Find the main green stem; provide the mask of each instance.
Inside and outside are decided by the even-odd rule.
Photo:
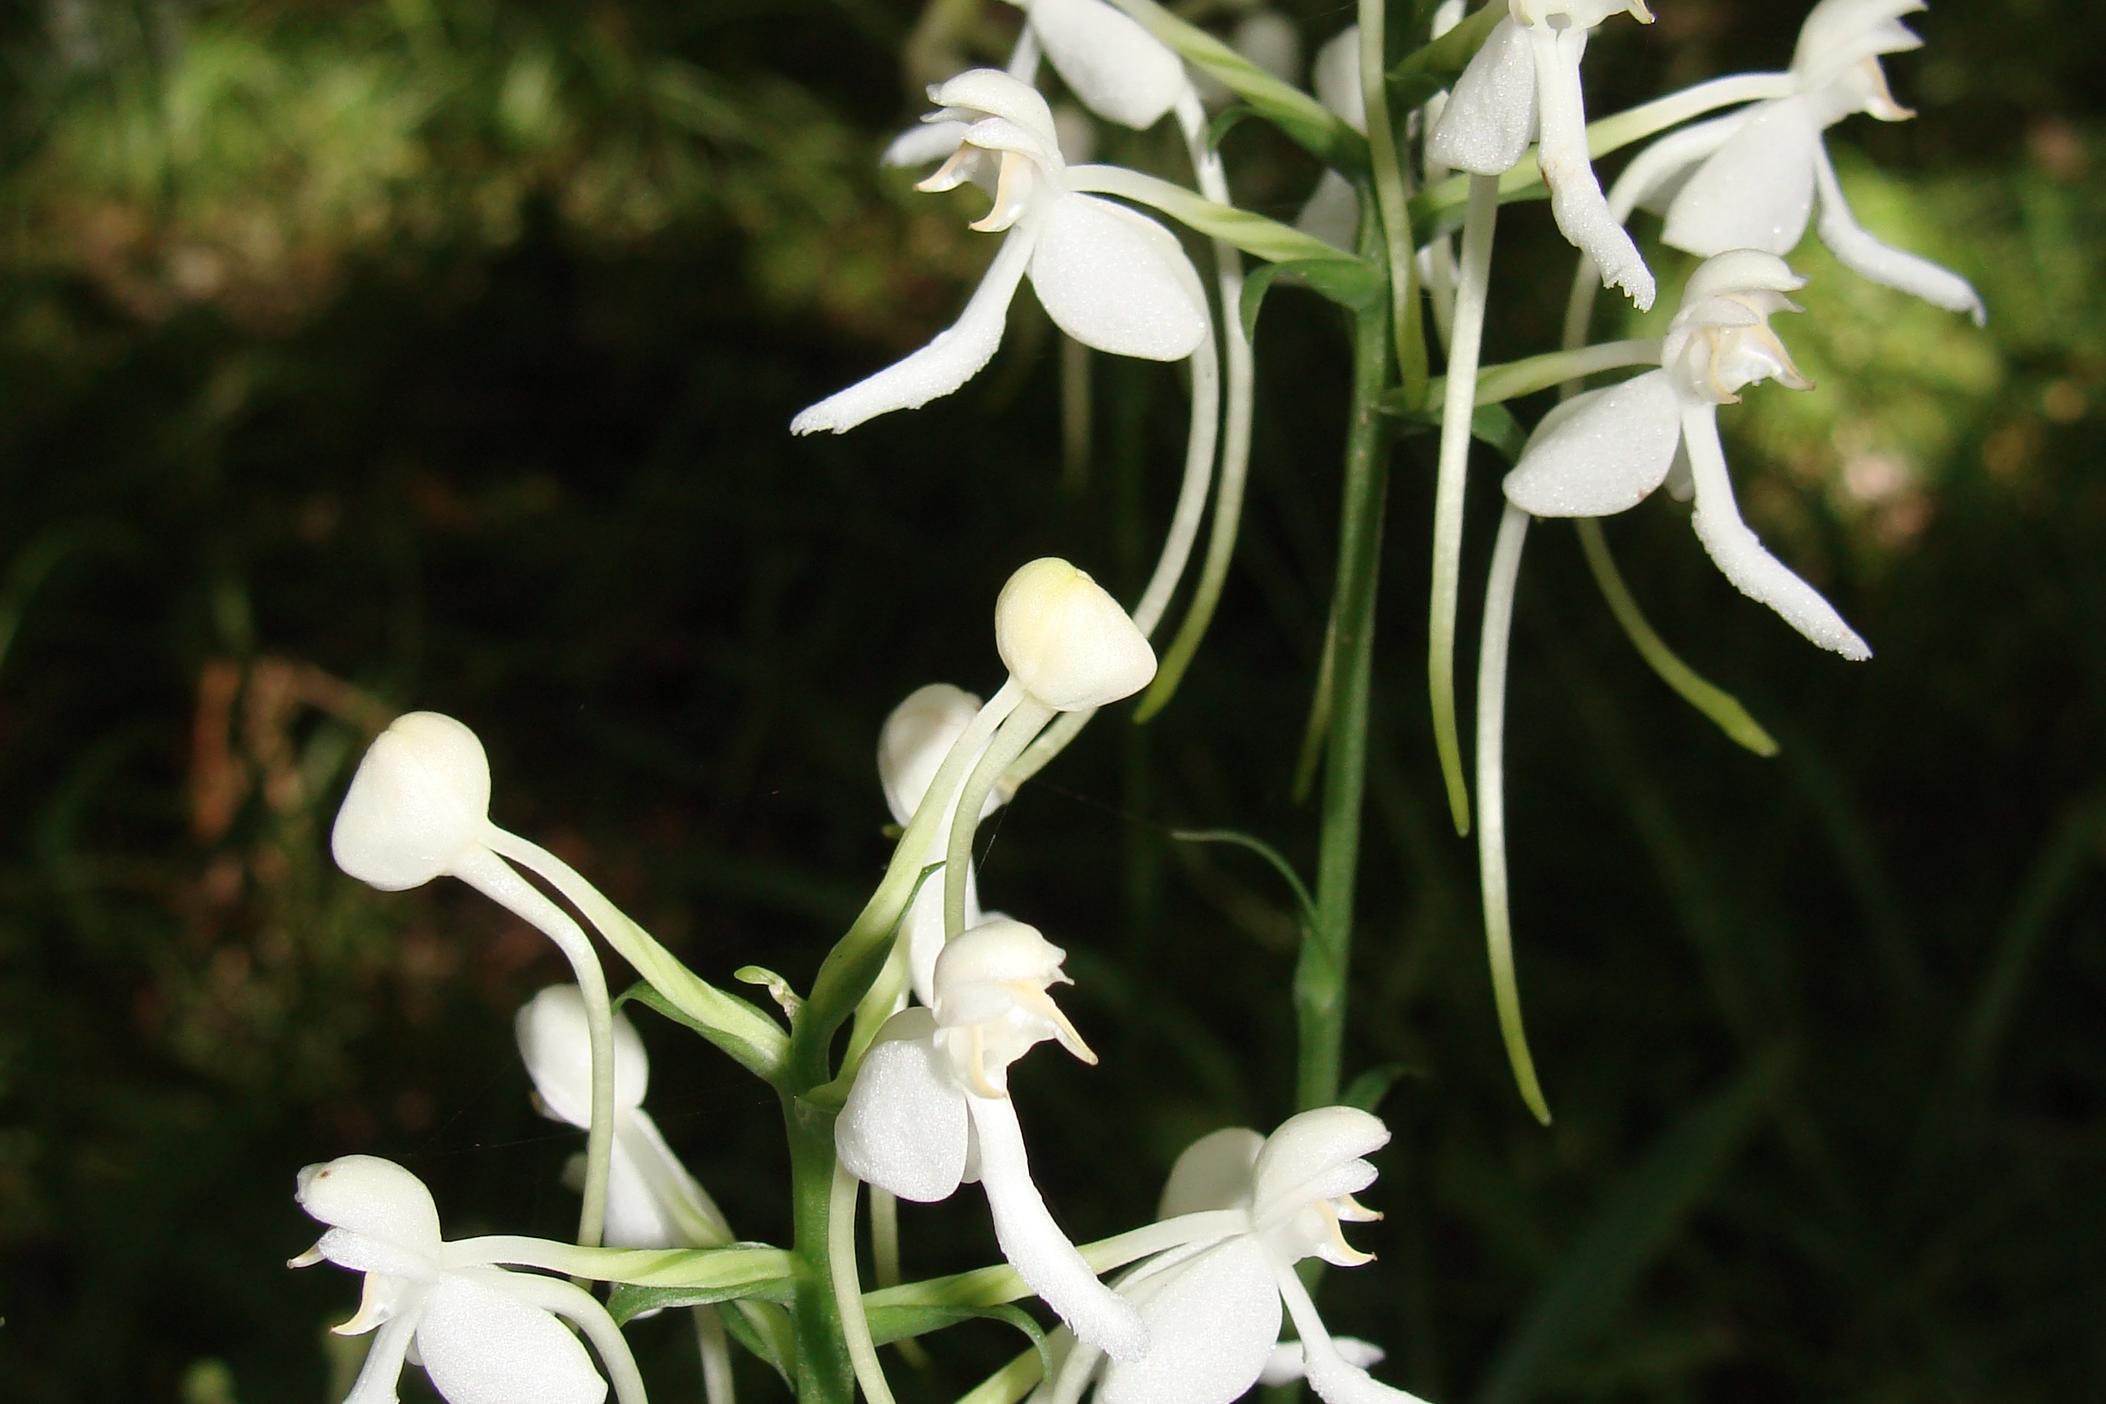
[[[795,1326],[794,1375],[798,1404],[853,1404],[856,1390],[852,1364],[833,1288],[829,1255],[830,1201],[836,1162],[832,1113],[815,1106],[793,1091],[784,1091],[783,1105],[790,1160],[794,1227],[792,1249],[794,1284],[792,1304]]]
[[[1297,1102],[1303,1110],[1334,1103],[1340,1090],[1349,964],[1364,795],[1372,651],[1386,472],[1387,424],[1377,405],[1391,371],[1388,308],[1382,304],[1357,314],[1354,325],[1352,393],[1344,467],[1337,574],[1333,607],[1333,673],[1324,774],[1314,926],[1303,946],[1295,977],[1298,1042]],[[1371,211],[1363,211],[1362,254],[1378,255],[1382,235]]]

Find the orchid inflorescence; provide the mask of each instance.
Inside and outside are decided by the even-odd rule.
[[[1850,114],[1902,120],[1880,60],[1913,49],[1915,0],[1818,0],[1785,71],[1724,77],[1588,124],[1581,66],[1590,44],[1636,42],[1644,0],[1447,0],[1401,43],[1384,0],[1359,0],[1357,23],[1316,48],[1310,93],[1293,85],[1300,35],[1275,15],[1237,27],[1262,63],[1146,0],[1023,0],[1014,51],[930,86],[931,113],[884,152],[932,194],[977,185],[990,205],[969,227],[1000,239],[957,321],[917,351],[796,414],[793,433],[837,432],[956,393],[997,355],[1021,284],[1082,348],[1187,367],[1191,422],[1176,502],[1154,570],[1130,608],[1075,564],[1048,556],[1019,566],[992,601],[1000,684],[985,696],[935,682],[904,699],[878,732],[877,770],[898,837],[882,879],[806,987],[757,967],[734,972],[764,1003],[703,978],[550,851],[493,823],[489,759],[468,726],[430,711],[404,714],[371,744],[346,794],[332,838],[343,871],[387,892],[456,877],[551,937],[574,974],[518,1011],[518,1046],[541,1111],[586,1133],[577,1241],[442,1237],[431,1193],[405,1167],[356,1153],[300,1172],[296,1198],[327,1230],[296,1266],[326,1261],[365,1275],[362,1306],[340,1330],[374,1337],[349,1399],[377,1404],[413,1362],[452,1404],[645,1398],[621,1323],[691,1307],[711,1404],[730,1404],[736,1353],[753,1354],[805,1400],[893,1399],[877,1348],[1034,1295],[1059,1319],[1051,1333],[973,1391],[974,1404],[1070,1404],[1091,1390],[1110,1404],[1227,1404],[1258,1383],[1306,1382],[1327,1404],[1412,1400],[1371,1374],[1382,1347],[1329,1333],[1298,1263],[1366,1264],[1345,1230],[1380,1216],[1361,1202],[1390,1131],[1341,1093],[1354,882],[1386,458],[1405,430],[1438,427],[1427,659],[1434,733],[1458,833],[1476,824],[1496,1010],[1522,1097],[1547,1122],[1549,1111],[1521,1024],[1506,890],[1503,743],[1508,646],[1522,547],[1531,521],[1630,512],[1664,485],[1725,579],[1825,651],[1864,660],[1871,648],[1819,591],[1770,552],[1739,512],[1717,416],[1764,382],[1810,391],[1773,323],[1807,285],[1786,261],[1811,222],[1844,269],[1980,321],[1981,301],[1958,275],[1880,242],[1852,217],[1824,137]],[[1068,1053],[1062,1077],[1098,1061],[1062,998],[1070,944],[983,906],[975,835],[1104,708],[1140,695],[1143,720],[1167,703],[1209,626],[1236,542],[1253,415],[1250,333],[1269,286],[1305,285],[1350,314],[1354,371],[1335,591],[1306,763],[1323,762],[1324,816],[1295,989],[1298,1109],[1271,1132],[1219,1129],[1178,1157],[1152,1221],[1078,1245],[1044,1201],[1025,1141],[1059,1134],[1012,1090],[1011,1069],[1041,1043]],[[747,1243],[648,1115],[644,1040],[612,996],[593,935],[634,968],[633,999],[686,1025],[775,1091],[790,1141],[793,1246]],[[1503,365],[1479,364],[1500,206],[1535,196],[1579,256],[1561,351]],[[1465,778],[1453,678],[1467,464],[1487,409],[1562,385],[1563,400],[1497,446],[1512,457],[1482,615],[1473,788]],[[1276,125],[1323,166],[1293,227],[1234,206],[1209,109],[1225,97]],[[897,1201],[983,1203],[1005,1265],[923,1282],[900,1282]],[[1597,287],[1651,309],[1660,282],[1628,223],[1640,207],[1663,214],[1663,248],[1700,257],[1650,337],[1589,341]],[[1063,126],[1049,92],[1122,129],[1175,124],[1186,167],[1168,177],[1078,159],[1093,138]],[[1625,597],[1616,612],[1663,677],[1744,740],[1761,728],[1666,650]],[[1153,643],[1213,519],[1179,629],[1160,653]],[[866,1190],[879,1285],[862,1289],[857,1225]],[[1650,138],[1605,193],[1592,163]],[[1588,559],[1613,573],[1597,534]]]

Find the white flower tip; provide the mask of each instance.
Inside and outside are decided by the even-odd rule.
[[[583,994],[576,985],[568,984],[546,987],[521,1007],[515,1018],[515,1036],[524,1063],[540,1098],[550,1116],[580,1127],[588,1127],[592,1118],[591,1054],[588,1015]],[[615,1112],[632,1112],[641,1106],[648,1086],[648,1058],[639,1035],[625,1014],[614,1015]]]
[[[936,962],[935,983],[938,991],[962,989],[970,985],[1024,983],[1042,987],[1052,983],[1071,983],[1061,968],[1066,952],[1045,939],[1037,929],[1005,916],[987,920],[949,941]]]
[[[790,423],[790,433],[800,437],[822,432],[839,433],[852,426],[844,422],[831,408],[831,400],[820,402],[798,413]]]
[[[447,872],[466,853],[480,846],[487,827],[491,784],[486,752],[472,731],[459,721],[434,712],[410,712],[400,717],[374,741],[361,762],[337,816],[332,835],[332,853],[342,871],[383,891],[413,888]]]
[[[1154,651],[1126,611],[1086,573],[1060,558],[1046,557],[1030,562],[1014,573],[998,596],[995,613],[996,646],[1007,669],[1025,691],[1045,706],[1064,711],[1099,707],[1131,695],[1151,682],[1157,667]]]

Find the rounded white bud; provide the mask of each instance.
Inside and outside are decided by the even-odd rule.
[[[340,869],[381,891],[413,888],[448,872],[464,853],[481,845],[488,821],[491,782],[485,750],[472,731],[461,722],[434,712],[410,712],[400,717],[374,741],[361,762],[337,816],[332,835],[332,852]]]
[[[932,683],[916,689],[891,711],[881,729],[877,753],[878,770],[891,814],[899,824],[910,822],[950,750],[981,709],[981,698],[948,683]]]
[[[1150,644],[1125,610],[1088,575],[1065,560],[1046,556],[1028,563],[1013,574],[998,597],[995,614],[997,649],[1010,674],[1031,697],[1054,710],[1071,711],[1102,706],[1135,693],[1148,684],[1156,672],[1156,659]]]

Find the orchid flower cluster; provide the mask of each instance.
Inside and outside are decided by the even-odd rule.
[[[985,274],[953,324],[913,353],[797,413],[793,434],[837,433],[953,395],[996,356],[1023,283],[1059,330],[1092,352],[1186,366],[1191,428],[1155,568],[1130,606],[1059,557],[1023,563],[992,598],[999,685],[984,696],[942,681],[915,690],[875,729],[879,787],[899,834],[882,879],[808,982],[752,966],[730,973],[753,997],[703,977],[549,850],[494,823],[490,763],[473,730],[435,712],[408,712],[372,742],[344,798],[331,843],[342,870],[384,892],[458,878],[551,938],[573,973],[518,1011],[518,1046],[537,1107],[583,1133],[576,1241],[443,1237],[433,1197],[408,1168],[355,1152],[299,1172],[296,1200],[326,1231],[295,1266],[327,1262],[364,1275],[362,1304],[339,1331],[373,1335],[350,1401],[388,1401],[413,1363],[452,1404],[646,1398],[623,1328],[641,1317],[690,1309],[711,1404],[732,1404],[736,1357],[751,1355],[805,1401],[893,1400],[879,1350],[1035,1296],[1058,1324],[970,1394],[974,1403],[1228,1404],[1258,1383],[1304,1382],[1328,1404],[1413,1400],[1373,1374],[1383,1347],[1329,1333],[1299,1263],[1366,1264],[1344,1230],[1381,1216],[1362,1203],[1390,1134],[1374,1111],[1345,1102],[1346,1014],[1383,497],[1390,458],[1423,433],[1435,458],[1427,647],[1433,734],[1459,835],[1476,822],[1495,1005],[1518,1086],[1539,1118],[1549,1113],[1521,1025],[1506,894],[1502,745],[1508,642],[1523,542],[1534,519],[1574,518],[1617,617],[1665,680],[1749,746],[1769,744],[1746,712],[1669,652],[1632,604],[1594,524],[1667,488],[1726,581],[1826,652],[1861,661],[1871,648],[1817,589],[1770,552],[1739,512],[1717,416],[1764,382],[1810,391],[1773,323],[1807,286],[1787,261],[1811,222],[1844,269],[1980,321],[1982,305],[1959,275],[1879,241],[1852,217],[1825,136],[1851,115],[1902,120],[1880,61],[1913,48],[1915,0],[1818,0],[1786,70],[1719,78],[1589,124],[1581,69],[1589,45],[1643,43],[1644,0],[1448,0],[1394,41],[1387,22],[1424,7],[1360,0],[1355,25],[1316,46],[1311,89],[1295,86],[1300,36],[1276,16],[1237,30],[1263,63],[1146,0],[1019,0],[1014,50],[929,87],[930,112],[882,154],[932,194],[975,187],[987,208],[968,227],[997,237]],[[1022,918],[986,910],[973,854],[978,828],[1107,708],[1140,695],[1139,720],[1156,715],[1193,662],[1228,580],[1250,460],[1254,329],[1270,288],[1299,285],[1338,305],[1349,327],[1353,373],[1333,600],[1304,761],[1323,780],[1317,870],[1295,980],[1297,1104],[1268,1136],[1240,1126],[1202,1136],[1172,1166],[1154,1217],[1121,1234],[1078,1245],[1044,1200],[1027,1144],[1059,1133],[1012,1091],[1011,1069],[1043,1043],[1069,1056],[1060,1075],[1082,1077],[1099,1060],[1056,992],[1071,983],[1065,946]],[[624,997],[693,1032],[768,1086],[781,1104],[791,1166],[789,1247],[747,1241],[647,1114],[644,1038],[610,992],[602,947],[634,972]],[[1563,348],[1502,366],[1479,363],[1501,207],[1537,198],[1577,257]],[[1467,473],[1476,435],[1511,458],[1482,612],[1473,791],[1463,763],[1453,674]],[[1316,159],[1310,194],[1294,226],[1236,207],[1219,142],[1223,101],[1271,123]],[[1003,1263],[922,1282],[901,1281],[899,1199],[986,1214]],[[1173,124],[1185,165],[1167,176],[1083,160],[1097,122],[1132,131]],[[1591,343],[1595,289],[1614,288],[1645,313],[1663,286],[1680,289],[1650,337]],[[1505,403],[1562,386],[1563,396],[1524,438]],[[1666,219],[1651,261],[1629,221],[1643,207]],[[1646,141],[1606,192],[1592,162]],[[1161,654],[1153,640],[1181,593],[1185,609]],[[865,1201],[875,1290],[861,1282]]]

